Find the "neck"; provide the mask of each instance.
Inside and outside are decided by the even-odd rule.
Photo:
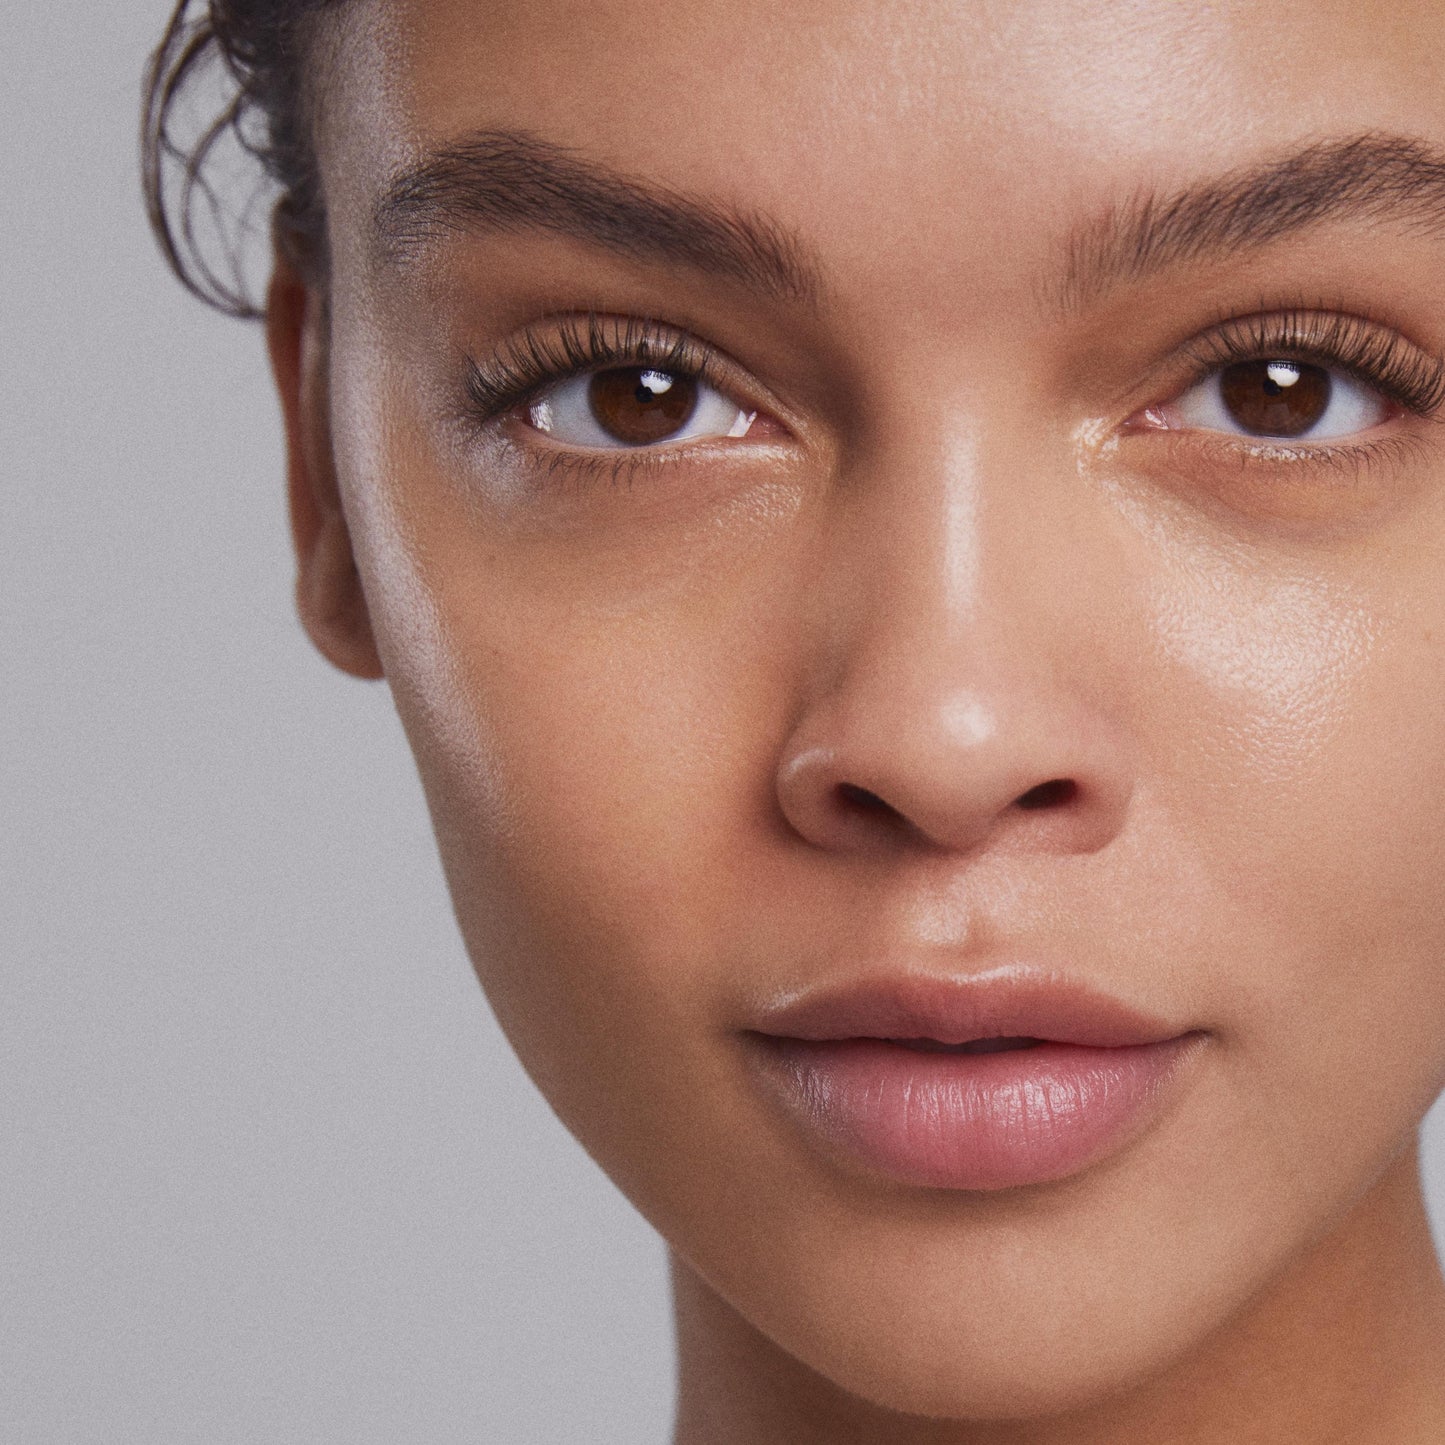
[[[673,1282],[680,1355],[676,1445],[1158,1445],[1215,1445],[1222,1439],[1238,1445],[1436,1445],[1445,1438],[1445,1283],[1432,1241],[1420,1181],[1417,1144],[1410,1146],[1333,1231],[1295,1260],[1239,1313],[1186,1358],[1129,1391],[1060,1416],[1008,1421],[929,1420],[898,1415],[859,1399],[805,1366],[754,1329],[684,1264],[673,1258]]]

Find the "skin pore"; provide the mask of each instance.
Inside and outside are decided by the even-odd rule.
[[[677,1445],[898,1441],[1046,1445],[1437,1441],[1445,1437],[1445,1293],[1420,1198],[1416,1126],[1445,1083],[1445,657],[1445,362],[1445,12],[1428,0],[1371,7],[987,0],[617,3],[612,0],[350,0],[312,36],[316,141],[330,228],[325,288],[277,267],[267,327],[287,421],[300,613],[320,649],[348,671],[388,679],[418,759],[460,923],[490,1004],[551,1106],[672,1247],[681,1357]],[[916,1187],[838,1161],[800,1135],[759,1086],[742,1039],[770,999],[883,970],[969,978],[1024,963],[1080,979],[1203,1039],[1163,1114],[1122,1150],[1067,1178],[997,1191]],[[627,351],[682,378],[699,365],[717,425],[695,437],[622,447],[591,442],[582,391],[545,368],[616,369]],[[1283,358],[1332,376],[1343,429],[1281,439],[1228,429],[1220,375]]]

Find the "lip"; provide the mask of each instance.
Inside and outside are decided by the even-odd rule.
[[[824,1154],[907,1185],[964,1190],[997,1190],[1067,1178],[1120,1151],[1159,1119],[1179,1092],[1183,1076],[1208,1035],[1147,1014],[1073,976],[1023,967],[957,979],[904,973],[791,995],[762,1009],[745,1037],[765,1091]],[[1031,1046],[976,1053],[950,1051],[973,1040],[1032,1040]]]

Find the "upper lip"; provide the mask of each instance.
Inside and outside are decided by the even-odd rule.
[[[965,976],[904,973],[859,978],[842,985],[823,985],[792,992],[762,1008],[751,1031],[776,1038],[812,1041],[838,1041],[857,1038],[926,1039],[945,1044],[961,1044],[985,1038],[1024,1038],[1097,1047],[1120,1047],[1161,1042],[1188,1032],[1118,999],[1078,977],[1024,966]]]

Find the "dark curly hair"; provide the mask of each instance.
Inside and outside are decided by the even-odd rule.
[[[234,211],[211,172],[224,145],[233,143],[275,188],[273,223],[278,242],[305,273],[317,275],[325,268],[324,209],[310,136],[305,60],[316,16],[341,0],[179,0],[146,72],[142,119],[142,177],[149,221],[169,265],[189,290],[218,309],[238,317],[258,317],[262,309],[247,292]],[[223,88],[219,109],[187,131],[186,110],[192,99],[219,78]]]

